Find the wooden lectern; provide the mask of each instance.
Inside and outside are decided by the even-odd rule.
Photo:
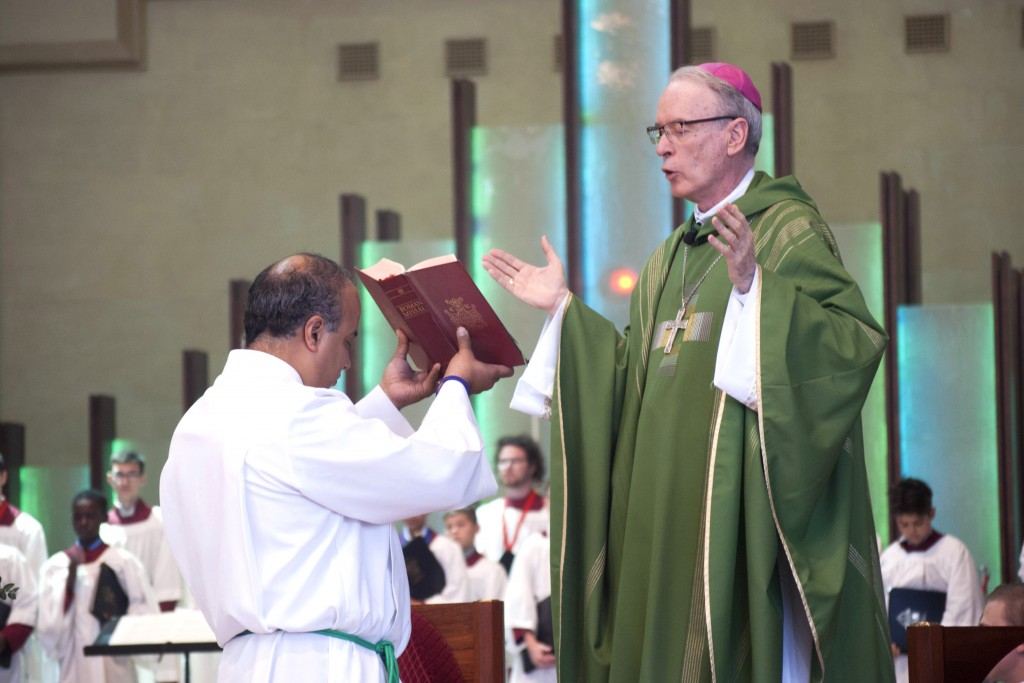
[[[460,670],[467,683],[501,683],[505,680],[504,661],[504,622],[503,603],[499,601],[477,601],[479,602],[426,605],[415,605],[411,608],[429,622],[439,632],[451,649]]]
[[[974,626],[944,627],[937,623],[923,622],[907,627],[909,676],[910,683],[981,683],[989,672],[1014,648],[1024,642],[1024,627],[992,627]]]

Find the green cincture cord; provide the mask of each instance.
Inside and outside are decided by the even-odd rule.
[[[387,672],[387,683],[400,683],[398,662],[396,657],[393,644],[387,640],[381,640],[375,644],[354,635],[331,629],[323,629],[311,632],[318,634],[349,641],[375,652],[382,658]],[[248,629],[238,635],[244,635],[253,634]]]

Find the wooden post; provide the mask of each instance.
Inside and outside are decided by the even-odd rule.
[[[451,130],[453,186],[453,217],[455,246],[457,258],[469,267],[472,257],[472,239],[475,233],[474,221],[472,213],[473,205],[471,142],[472,129],[476,124],[476,92],[474,83],[467,79],[451,79]]]
[[[235,279],[229,282],[229,308],[230,312],[229,329],[229,350],[242,349],[245,345],[244,324],[244,317],[248,296],[248,292],[251,282],[247,280]]]
[[[397,212],[389,210],[379,210],[376,212],[377,234],[377,241],[400,241],[401,237],[401,221],[400,216]]]
[[[671,0],[670,7],[670,68],[672,72],[681,67],[692,63],[692,59],[690,37],[692,26],[691,0]],[[674,230],[685,221],[685,199],[673,197],[672,202],[673,223],[670,227],[670,232]]]
[[[183,372],[182,376],[183,398],[183,414],[191,407],[193,403],[201,397],[208,387],[208,356],[206,352],[199,350],[183,350]]]
[[[584,284],[582,230],[582,147],[581,143],[582,123],[579,56],[580,40],[580,16],[578,0],[562,0],[563,98],[563,120],[564,130],[566,186],[566,255],[565,262],[569,291],[582,293]]]
[[[103,395],[89,395],[89,447],[90,487],[104,492],[109,496],[110,491],[105,478],[113,441],[116,437],[115,411],[116,406],[114,397]]]
[[[20,506],[20,497],[21,485],[20,472],[25,463],[25,428],[23,424],[17,423],[0,423],[0,453],[3,457],[8,479],[2,490],[2,494],[16,507]]]
[[[354,194],[341,194],[339,200],[340,222],[340,241],[341,245],[340,264],[350,272],[355,270],[363,242],[366,238],[366,200],[361,196]],[[364,387],[360,349],[360,344],[356,343],[351,350],[351,367],[344,372],[345,392],[354,402],[363,397]]]
[[[793,108],[792,68],[787,62],[774,62],[771,66],[772,80],[773,122],[773,131],[775,154],[775,177],[779,178],[794,174]]]

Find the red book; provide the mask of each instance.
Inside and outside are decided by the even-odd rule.
[[[469,331],[474,357],[483,362],[513,367],[526,364],[522,352],[461,263],[452,254],[423,261],[407,269],[393,261],[382,259],[371,267],[356,270],[365,287],[393,328],[403,330],[410,340],[410,355],[417,368],[428,369],[436,362],[445,368],[458,349],[456,330],[460,325]]]

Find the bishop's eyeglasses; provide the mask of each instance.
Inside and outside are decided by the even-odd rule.
[[[720,116],[693,120],[689,121],[680,120],[668,122],[660,126],[652,126],[645,128],[650,139],[651,143],[657,145],[663,135],[667,135],[670,141],[675,142],[685,131],[686,126],[700,123],[724,120],[733,120],[740,117],[733,115]]]

